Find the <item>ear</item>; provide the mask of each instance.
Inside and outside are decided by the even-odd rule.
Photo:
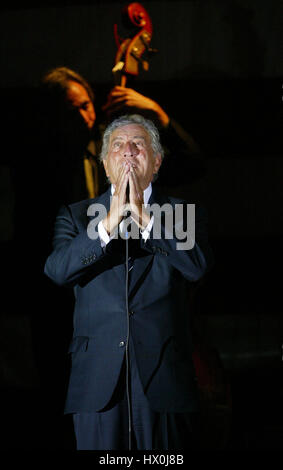
[[[158,153],[154,158],[154,174],[158,173],[160,167],[162,163],[162,159],[161,154]]]
[[[107,160],[105,159],[103,159],[103,163],[105,172],[107,177],[109,177],[107,166]]]

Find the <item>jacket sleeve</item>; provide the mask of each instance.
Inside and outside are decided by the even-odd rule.
[[[107,256],[102,249],[99,237],[95,239],[89,237],[86,229],[79,232],[69,207],[63,206],[60,210],[56,219],[54,232],[53,245],[53,250],[47,259],[44,269],[45,274],[57,284],[71,287],[77,283],[83,282],[83,280],[92,270],[92,277],[102,270]]]
[[[207,271],[211,270],[214,260],[212,251],[208,243],[207,228],[207,220],[206,211],[202,208],[196,208],[193,222],[195,226],[194,237],[191,236],[190,223],[192,221],[184,216],[184,223],[182,230],[183,239],[180,238],[180,232],[174,223],[173,228],[165,224],[164,216],[158,221],[155,217],[153,228],[150,234],[150,238],[143,244],[144,249],[158,255],[167,257],[167,261],[176,269],[181,272],[184,277],[190,281],[197,281],[201,279]],[[186,204],[180,204],[182,211],[186,210]],[[159,223],[159,227],[156,231],[155,223]],[[175,210],[173,220],[176,221],[176,212]]]

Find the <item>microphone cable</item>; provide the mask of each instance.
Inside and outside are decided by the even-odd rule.
[[[129,236],[127,228],[126,230],[126,249],[125,256],[126,278],[125,288],[126,300],[126,304],[127,326],[127,331],[126,350],[125,354],[126,360],[126,392],[127,398],[128,418],[129,446],[129,450],[131,450],[132,444],[132,424],[131,403],[130,380],[130,369],[129,348],[130,326],[130,320],[128,296],[129,292],[128,288],[129,286],[129,242],[128,240]]]

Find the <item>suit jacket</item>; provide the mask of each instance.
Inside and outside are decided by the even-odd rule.
[[[72,365],[65,409],[66,413],[101,410],[108,404],[117,383],[124,357],[129,321],[138,369],[143,387],[152,409],[157,411],[178,412],[195,410],[197,406],[196,381],[191,355],[192,349],[190,334],[190,315],[187,297],[189,284],[198,281],[206,272],[209,262],[209,250],[206,237],[206,221],[202,209],[196,210],[196,243],[191,250],[176,250],[176,238],[167,239],[162,228],[162,239],[153,239],[152,233],[146,243],[142,238],[129,245],[134,261],[128,292],[129,316],[126,309],[125,277],[125,240],[112,240],[104,250],[101,246],[100,239],[89,239],[87,228],[91,218],[86,214],[91,203],[103,204],[109,211],[110,201],[110,190],[95,199],[85,200],[62,208],[56,220],[54,238],[54,248],[45,265],[45,273],[57,284],[74,288],[75,302],[73,323],[74,331],[69,351],[72,355]],[[169,204],[173,207],[185,201],[164,197],[154,187],[149,203]]]

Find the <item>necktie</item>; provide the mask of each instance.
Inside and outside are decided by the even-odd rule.
[[[139,247],[140,242],[139,241],[140,236],[140,231],[138,226],[134,223],[130,217],[127,217],[124,221],[125,226],[124,227],[125,233],[127,238],[128,248],[128,263],[129,281],[130,283],[130,280],[132,272],[134,265],[134,261],[137,255],[137,251]]]
[[[126,243],[128,243],[128,261],[126,259],[126,263],[127,261],[128,263],[128,280],[130,284],[131,273],[133,266],[134,263],[133,256],[131,256],[129,248],[130,242],[130,237],[132,229],[132,223],[130,217],[128,217],[128,218],[124,220],[125,226],[125,228],[124,228],[127,240]]]

